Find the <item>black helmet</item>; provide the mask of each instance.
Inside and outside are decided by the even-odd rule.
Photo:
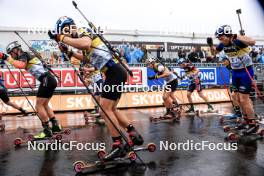
[[[16,48],[21,48],[21,44],[19,43],[17,42],[19,41],[14,41],[10,43],[9,43],[6,48],[6,51],[9,55],[11,51]]]
[[[230,36],[232,35],[232,30],[231,26],[227,25],[223,25],[221,26],[217,29],[215,33],[215,37],[218,38],[223,35]]]

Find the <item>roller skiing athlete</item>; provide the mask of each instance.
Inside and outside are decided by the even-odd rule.
[[[102,75],[100,71],[101,70],[96,70],[90,63],[86,63],[86,62],[84,59],[80,68],[81,73],[83,73],[84,80],[87,80],[87,85],[93,84],[93,89],[94,93],[93,93],[98,102],[100,102],[101,90],[103,86],[104,81],[103,80]],[[95,115],[99,113],[99,108],[94,101],[95,105],[95,109],[91,112],[91,115]],[[99,115],[98,117],[100,117]]]
[[[20,107],[15,103],[10,101],[10,99],[7,93],[7,90],[5,86],[3,81],[4,81],[1,77],[0,75],[0,99],[7,105],[13,107],[13,108],[18,110],[19,111],[25,116],[29,115],[28,114],[28,112],[21,107]]]
[[[96,68],[92,66],[91,63],[87,62],[90,60],[82,60],[79,69],[80,73],[84,80],[87,86],[93,85],[93,89],[94,93],[93,93],[98,102],[100,101],[101,91],[104,81],[101,73],[100,70],[94,69]],[[61,51],[62,52],[67,54],[68,53],[71,58],[73,52],[72,49],[63,43],[61,41],[59,44],[59,48]],[[98,118],[100,118],[100,114],[99,116],[97,115],[99,112],[99,108],[96,104],[94,101],[95,105],[95,109],[89,114],[94,115]],[[84,113],[87,114],[88,112]]]
[[[236,128],[238,130],[244,129],[243,133],[245,135],[254,133],[258,130],[259,126],[256,122],[254,110],[252,102],[250,98],[250,93],[252,85],[252,79],[254,72],[252,65],[253,64],[252,59],[249,55],[250,50],[249,46],[255,45],[255,41],[249,37],[242,35],[233,34],[230,25],[223,25],[218,28],[215,33],[215,37],[221,42],[216,46],[214,46],[212,38],[207,38],[207,43],[210,47],[211,51],[215,54],[223,50],[227,56],[231,66],[232,72],[232,85],[238,92],[238,97],[240,106],[243,113],[244,122],[238,125]]]
[[[22,50],[21,45],[16,40],[7,45],[6,52],[7,50],[7,54],[3,53],[0,53],[0,59],[4,60],[8,62],[15,67],[20,69],[24,69],[33,75],[36,79],[40,81],[40,85],[38,89],[35,109],[36,109],[37,114],[41,121],[42,122],[43,130],[40,134],[34,135],[34,139],[42,139],[52,137],[53,133],[61,131],[61,128],[55,116],[53,111],[48,104],[57,86],[57,82],[54,76],[45,68],[40,59],[34,56],[29,53]],[[48,126],[50,121],[52,123],[52,127]],[[10,56],[6,55],[9,54]]]
[[[194,113],[194,107],[193,103],[192,98],[191,96],[194,90],[197,90],[199,97],[200,97],[204,100],[208,107],[207,113],[208,112],[210,112],[214,110],[213,106],[209,103],[208,98],[203,94],[201,82],[199,75],[199,70],[189,62],[183,59],[179,59],[181,60],[177,64],[184,70],[185,74],[181,76],[183,80],[184,79],[187,77],[188,78],[190,82],[188,86],[187,95],[187,97],[191,107],[184,113]]]
[[[233,107],[234,114],[232,114],[228,115],[228,118],[233,119],[241,118],[242,116],[241,109],[239,103],[239,93],[237,88],[236,90],[236,87],[231,86],[230,89]],[[222,62],[229,71],[230,69],[230,72],[232,72],[232,68],[231,68],[229,59],[226,57],[224,58],[223,58]]]
[[[125,156],[127,152],[126,149],[128,144],[124,144],[122,136],[120,132],[121,128],[126,130],[133,145],[142,145],[144,141],[142,137],[131,123],[122,113],[118,111],[117,106],[120,99],[122,93],[116,88],[121,85],[124,85],[127,79],[127,72],[121,65],[116,58],[114,58],[107,46],[105,44],[97,35],[87,28],[80,28],[78,31],[73,19],[65,16],[62,16],[57,22],[55,27],[55,31],[49,31],[49,37],[57,42],[61,42],[72,47],[77,49],[82,50],[82,54],[75,52],[69,52],[66,54],[70,57],[73,56],[79,60],[88,60],[95,69],[105,74],[104,86],[111,87],[111,91],[102,91],[99,105],[103,108],[100,111],[101,116],[105,119],[106,125],[109,131],[113,141],[112,150],[101,159],[107,161],[112,160],[119,157]]]
[[[175,96],[175,92],[177,89],[178,83],[177,76],[168,68],[162,64],[157,62],[156,61],[156,60],[152,58],[148,58],[146,62],[148,67],[154,70],[155,74],[156,75],[149,76],[148,79],[150,80],[154,80],[159,78],[163,78],[166,82],[165,89],[163,93],[163,101],[166,108],[166,113],[161,117],[159,118],[164,119],[173,119],[177,118],[178,122],[180,120],[179,117],[179,116],[174,110],[174,108],[179,108],[179,105]]]

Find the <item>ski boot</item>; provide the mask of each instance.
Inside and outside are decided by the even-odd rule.
[[[47,128],[44,128],[42,132],[38,134],[33,136],[35,140],[36,139],[43,139],[48,137],[52,137],[52,132],[50,128],[49,127],[45,127]]]
[[[208,110],[206,111],[210,112],[214,110],[213,106],[210,104],[208,104]]]
[[[99,112],[99,108],[96,106],[94,110],[89,113],[93,115],[94,114],[98,114]]]
[[[115,159],[116,158],[120,158],[125,157],[126,153],[125,146],[122,141],[123,140],[118,140],[113,143],[111,151],[107,154],[101,158],[100,159],[105,162],[107,161],[111,161]]]
[[[24,115],[22,116],[27,116],[29,113],[25,110],[22,108],[19,109],[19,111]]]
[[[61,132],[62,131],[61,126],[58,121],[57,119],[53,118],[51,119],[50,120],[52,124],[52,131],[53,133],[57,132]]]
[[[184,112],[187,113],[194,113],[195,111],[194,112],[194,107],[192,106],[186,111]]]
[[[133,130],[129,132],[130,144],[131,142],[133,143],[129,145],[135,145],[139,146],[143,144],[144,142],[144,140],[142,136],[138,133],[136,129],[133,129]]]

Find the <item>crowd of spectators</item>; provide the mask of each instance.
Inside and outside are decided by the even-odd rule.
[[[115,46],[115,49],[117,49],[121,55],[121,56],[127,63],[132,64],[142,63],[146,61],[145,60],[147,56],[147,51],[145,46],[139,46],[139,44],[134,45],[132,44],[126,43],[128,44],[123,44]]]
[[[190,60],[193,63],[217,63],[222,61],[222,59],[228,57],[222,52],[221,52],[215,56],[212,55],[208,47],[200,47],[200,46],[184,48],[185,47],[180,47],[176,51],[170,52],[165,52],[167,51],[157,49],[157,51],[148,51],[144,45],[141,46],[138,44],[135,45],[127,43],[125,44],[115,45],[115,49],[119,51],[123,60],[124,60],[129,64],[133,64],[144,63],[148,56],[148,53],[151,53],[155,57],[157,57],[164,62],[171,63],[177,63],[178,60],[182,58]],[[43,52],[42,54],[43,58],[48,58],[47,62],[52,65],[58,65],[63,64],[68,62],[66,60],[60,52]],[[255,48],[253,47],[251,52],[249,53],[254,63],[264,63],[264,48]],[[79,61],[73,59],[74,64],[78,64]]]

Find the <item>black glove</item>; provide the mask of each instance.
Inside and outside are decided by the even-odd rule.
[[[5,60],[9,57],[7,54],[0,52],[0,59]]]
[[[241,30],[239,31],[240,35],[243,35],[241,36],[245,35],[245,31],[244,30]]]
[[[49,30],[48,33],[48,34],[50,38],[51,39],[57,41],[55,42],[59,42],[63,40],[64,36],[59,34],[57,34],[53,31]],[[60,37],[63,36],[62,38]]]
[[[157,76],[155,75],[151,76],[149,76],[148,79],[151,80],[157,79]]]
[[[210,37],[207,38],[207,43],[210,47],[213,46],[213,39]]]

